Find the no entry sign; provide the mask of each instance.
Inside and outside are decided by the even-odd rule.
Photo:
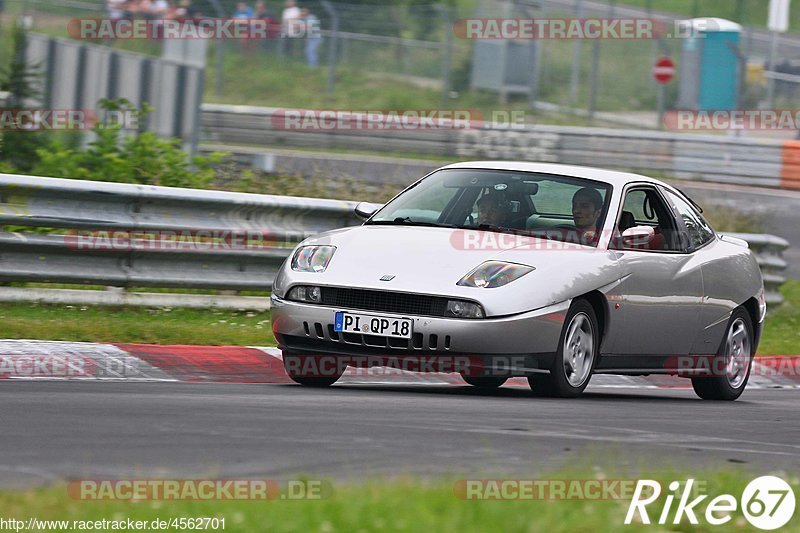
[[[655,81],[661,84],[665,84],[671,81],[675,74],[675,66],[671,58],[665,56],[658,59],[652,69],[652,74]]]

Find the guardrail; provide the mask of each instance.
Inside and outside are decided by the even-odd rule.
[[[0,231],[0,281],[79,284],[124,287],[195,288],[225,290],[269,290],[280,265],[298,240],[323,231],[358,224],[360,220],[352,213],[356,202],[137,185],[0,174],[0,226],[23,226],[44,232]],[[92,291],[7,287],[0,287],[0,300],[34,300],[86,304],[90,303],[155,305],[222,306],[265,308],[266,298],[232,297],[228,303],[224,296],[127,294],[116,291]],[[770,304],[782,301],[778,290],[786,264],[780,256],[789,243],[771,235],[734,234],[753,245],[764,273]]]
[[[667,174],[676,178],[785,188],[800,190],[800,141],[733,137],[720,135],[598,128],[536,125],[505,127],[476,124],[475,128],[428,126],[416,129],[385,128],[378,122],[339,120],[334,128],[294,121],[289,123],[282,119],[286,110],[274,108],[203,103],[201,120],[205,141],[259,146],[362,150],[378,153],[414,153],[473,159],[504,159],[563,163]]]
[[[277,270],[295,243],[310,235],[334,228],[357,224],[360,220],[352,213],[355,202],[86,181],[0,174],[0,225],[68,230],[59,235],[4,231],[0,233],[0,281],[81,284],[121,287],[146,287],[265,291],[270,289]],[[102,291],[93,291],[98,301],[114,303],[120,302],[119,294],[101,295]],[[7,290],[9,300],[25,298],[18,290]],[[207,305],[207,299],[188,297],[186,301],[199,300],[198,305]],[[38,291],[41,300],[56,296]],[[138,298],[151,302],[155,296]],[[84,294],[76,303],[86,303]],[[243,306],[240,297],[234,305]]]
[[[767,304],[779,304],[783,302],[783,297],[780,292],[780,287],[786,280],[782,273],[787,267],[787,262],[782,258],[783,251],[789,247],[789,242],[782,238],[767,234],[756,234],[728,233],[724,234],[747,241],[751,249],[755,254],[762,273],[766,295]]]

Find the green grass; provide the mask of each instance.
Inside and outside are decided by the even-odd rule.
[[[337,68],[336,86],[333,95],[326,94],[328,67],[311,69],[298,60],[279,59],[276,55],[264,53],[243,53],[231,43],[223,43],[225,54],[222,94],[216,92],[216,62],[211,52],[207,70],[205,102],[319,109],[395,110],[412,109],[442,109],[441,89],[421,87],[386,68],[395,64],[378,45],[362,52],[362,57],[342,60]],[[598,93],[596,107],[598,111],[656,110],[657,92],[649,72],[657,52],[650,41],[601,41],[600,45],[600,65],[597,81]],[[588,100],[592,42],[584,42],[581,63],[581,81],[576,101],[570,101],[569,88],[573,58],[573,43],[565,41],[542,41],[542,65],[539,99],[560,104],[584,107]],[[529,120],[561,124],[587,125],[587,119],[570,115],[559,117],[529,111],[527,99],[518,97],[503,103],[495,93],[467,89],[465,85],[457,90],[457,96],[446,101],[444,108],[480,110],[487,119],[495,110],[525,110],[530,113]],[[457,40],[453,71],[467,69],[473,43]],[[439,70],[434,73],[410,72],[415,76],[428,75],[439,80]],[[671,39],[670,45],[677,48],[677,41]],[[667,91],[676,92],[674,86]]]
[[[177,344],[218,345],[275,345],[268,312],[242,311],[214,309],[163,308],[155,309],[127,307],[70,306],[14,303],[1,303],[0,308],[0,337],[12,339],[16,338],[96,342]]]
[[[623,526],[630,499],[624,498],[599,501],[558,500],[484,501],[459,498],[453,488],[459,477],[426,481],[407,477],[390,480],[378,480],[346,485],[331,484],[330,494],[319,500],[285,501],[187,501],[97,502],[70,499],[63,486],[27,491],[0,491],[0,501],[4,518],[24,519],[28,518],[70,520],[148,520],[181,517],[216,517],[225,519],[225,531],[328,532],[361,531],[430,531],[453,532],[480,531],[547,532],[608,531],[618,530],[635,531],[671,530],[682,531],[712,531],[751,530],[738,504],[730,522],[722,527],[709,525],[704,518],[705,507],[712,498],[721,494],[731,494],[738,502],[747,483],[756,477],[738,469],[668,472],[610,475],[588,469],[583,471],[563,472],[542,476],[538,479],[565,480],[618,479],[655,479],[661,482],[664,492],[659,500],[647,508],[651,520],[658,521],[670,481],[692,479],[705,486],[697,495],[708,494],[707,498],[695,508],[701,525],[690,526],[685,518],[680,526],[657,526],[638,523]],[[800,484],[797,478],[777,473],[798,492]],[[800,531],[800,526],[795,518],[780,531]],[[672,503],[670,521],[678,504]]]
[[[764,331],[759,348],[759,353],[766,355],[800,355],[800,280],[789,280],[780,288],[785,300],[781,306],[769,309]]]

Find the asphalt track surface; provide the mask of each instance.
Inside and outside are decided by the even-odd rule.
[[[273,479],[290,479],[303,474],[337,480],[355,480],[409,473],[427,476],[533,476],[569,466],[613,465],[636,471],[668,466],[686,470],[695,467],[741,467],[760,475],[772,471],[797,472],[800,468],[800,427],[796,417],[800,389],[748,390],[737,402],[710,402],[698,400],[690,389],[588,389],[582,398],[572,400],[535,398],[524,388],[506,388],[486,393],[464,385],[339,385],[319,391],[292,384],[273,384],[37,381],[10,380],[0,384],[2,436],[0,471],[0,487],[20,488],[80,478],[209,477],[222,478],[266,476]]]

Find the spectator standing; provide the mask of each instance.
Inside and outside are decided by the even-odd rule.
[[[120,20],[125,18],[125,8],[126,0],[107,0],[106,5],[106,9],[108,17],[113,21]]]
[[[232,18],[237,19],[249,19],[253,18],[254,14],[252,7],[248,6],[246,2],[238,2],[237,4],[236,11],[233,13]]]
[[[270,51],[274,51],[277,41],[280,36],[280,24],[267,7],[263,0],[258,0],[254,5],[255,9],[254,18],[262,21],[266,26],[266,38],[263,44],[263,49]]]
[[[303,8],[301,12],[302,19],[305,27],[305,36],[306,40],[305,49],[306,60],[309,67],[314,68],[318,67],[318,49],[321,43],[320,22],[318,18],[307,9]]]
[[[169,2],[166,0],[155,0],[152,4],[150,8],[150,15],[155,18],[162,18],[166,15],[170,8]]]
[[[152,18],[153,8],[154,5],[152,0],[139,0],[136,6],[137,13],[142,16],[148,19]]]
[[[181,20],[189,18],[189,14],[190,4],[189,0],[181,0],[175,10],[175,18]]]
[[[233,14],[232,19],[248,20],[248,21],[254,18],[254,13],[253,8],[248,5],[244,2],[238,2],[236,10]],[[252,42],[247,38],[240,39],[240,46],[242,51],[248,53],[252,51]]]
[[[185,10],[185,16],[190,19],[195,19],[202,18],[203,14],[200,8],[193,6],[191,0],[181,0],[180,7]]]
[[[281,21],[282,25],[282,37],[281,42],[284,43],[287,54],[291,57],[293,50],[293,39],[299,36],[302,24],[302,12],[297,6],[295,0],[286,0],[285,7],[282,13]]]
[[[254,5],[254,18],[263,20],[268,19],[272,20],[274,18],[263,0],[258,0]]]

